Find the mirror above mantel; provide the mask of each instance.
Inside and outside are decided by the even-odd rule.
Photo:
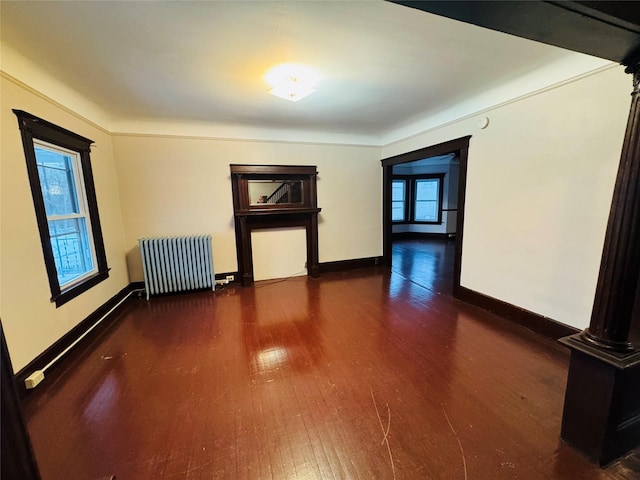
[[[250,286],[253,282],[253,264],[251,234],[252,230],[291,227],[304,227],[306,231],[307,272],[311,276],[319,275],[318,256],[318,214],[321,209],[317,207],[316,181],[317,175],[316,166],[256,165],[246,165],[230,164],[234,212],[237,255],[239,275],[243,286]]]
[[[248,189],[249,203],[250,207],[273,205],[277,205],[281,207],[288,206],[303,205],[303,180],[299,179],[248,179]]]
[[[234,209],[235,216],[242,215],[278,213],[292,213],[297,210],[317,209],[316,188],[317,171],[315,166],[254,165],[244,165],[230,164]]]

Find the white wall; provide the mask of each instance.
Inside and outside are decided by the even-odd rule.
[[[110,135],[18,84],[2,76],[0,99],[1,130],[0,219],[0,313],[14,369],[18,371],[128,284],[128,279],[124,254],[124,235],[120,212],[120,204]],[[109,278],[59,308],[49,301],[51,296],[27,173],[24,153],[17,121],[11,109],[20,109],[59,125],[95,141],[91,154],[94,179],[108,265],[111,269]]]
[[[547,91],[521,99],[483,113],[491,122],[487,130],[478,130],[476,118],[470,118],[435,129],[383,148],[384,158],[472,134],[469,152],[461,282],[463,286],[578,328],[586,327],[589,321],[614,183],[630,101],[631,77],[624,74],[622,67],[615,67]]]
[[[113,139],[126,235],[126,244],[131,280],[136,281],[143,279],[136,240],[145,236],[204,233],[213,235],[214,263],[216,272],[231,272],[237,270],[232,198],[229,164],[255,164],[316,165],[318,169],[318,205],[322,210],[319,216],[319,262],[379,256],[382,250],[380,147],[371,147],[207,139],[160,136],[115,135]],[[293,232],[288,239],[281,240],[291,254],[282,259],[284,271],[293,274],[300,271],[299,252],[306,252],[306,243],[300,242]],[[274,271],[264,274],[264,278],[276,278],[283,273]]]

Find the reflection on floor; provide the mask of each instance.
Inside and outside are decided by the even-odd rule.
[[[232,287],[219,291],[133,301],[106,332],[72,352],[23,403],[43,480],[91,480],[114,474],[121,480],[204,479],[461,479],[639,479],[633,463],[623,462],[601,471],[558,439],[569,355],[560,346],[508,321],[455,300],[450,295],[450,243],[435,246],[431,253],[400,242],[395,246],[393,274],[381,267],[325,275],[317,279],[299,277],[277,282],[259,282],[251,288]]]
[[[397,274],[433,292],[451,293],[453,282],[454,259],[455,249],[455,238],[435,238],[400,240],[394,241],[392,247],[392,272]]]

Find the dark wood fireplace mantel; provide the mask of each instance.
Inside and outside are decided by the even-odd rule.
[[[322,210],[317,207],[316,183],[317,171],[315,166],[245,165],[230,165],[232,185],[238,270],[242,285],[246,287],[253,284],[254,278],[251,234],[253,230],[298,227],[304,227],[306,231],[307,271],[310,276],[319,276],[318,243],[318,213]],[[293,184],[292,194],[283,196],[277,200],[271,200],[281,195],[274,192],[289,188]],[[256,182],[257,187],[252,189],[252,182]]]

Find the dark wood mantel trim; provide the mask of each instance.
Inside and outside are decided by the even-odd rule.
[[[257,165],[231,164],[230,169],[232,174],[239,175],[277,176],[282,175],[317,175],[317,167],[308,165]]]
[[[234,213],[235,217],[274,217],[279,215],[306,214],[310,214],[319,213],[321,210],[321,208],[284,208],[280,209],[248,210],[241,210]]]
[[[317,215],[320,209],[316,211],[308,212],[288,212],[284,214],[258,215],[236,215],[236,235],[238,254],[238,269],[241,283],[244,287],[251,286],[254,282],[254,276],[251,233],[255,230],[300,227],[304,227],[306,231],[307,269],[310,276],[315,277],[319,276],[318,231]]]
[[[320,275],[318,244],[318,215],[322,209],[317,207],[317,166],[299,165],[246,165],[230,164],[234,212],[237,257],[239,280],[244,287],[251,286],[254,282],[254,276],[251,235],[253,230],[298,227],[305,227],[306,233],[307,271],[313,277]],[[253,179],[263,179],[272,180],[293,177],[303,182],[302,204],[288,205],[252,205],[249,196],[249,181]]]

